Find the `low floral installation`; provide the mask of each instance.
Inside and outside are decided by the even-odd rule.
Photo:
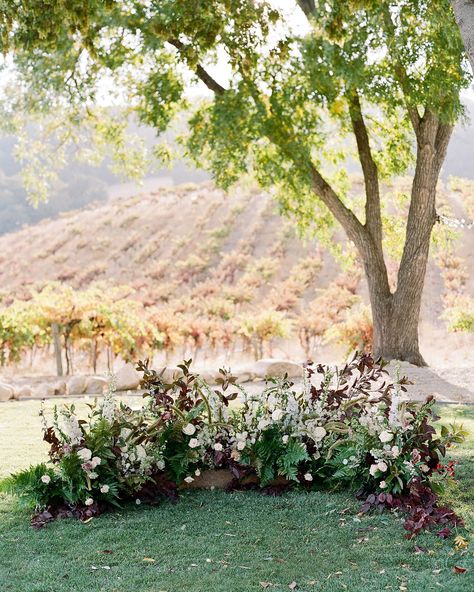
[[[422,404],[408,402],[406,395],[406,379],[391,380],[381,361],[376,361],[369,355],[357,355],[341,369],[308,363],[302,385],[296,386],[287,379],[269,379],[263,393],[249,394],[226,370],[220,370],[217,386],[213,388],[190,370],[190,361],[182,363],[180,376],[170,382],[141,361],[137,368],[142,372],[143,404],[137,411],[114,398],[113,389],[102,400],[91,403],[87,420],[78,419],[74,405],[56,408],[51,426],[44,417],[44,438],[50,445],[50,461],[11,476],[0,485],[2,489],[18,495],[35,508],[32,524],[37,528],[56,518],[75,516],[85,520],[131,501],[137,503],[157,503],[164,498],[176,500],[181,487],[225,487],[230,490],[256,488],[273,495],[294,486],[310,489],[325,487],[351,487],[363,501],[362,511],[394,509],[405,513],[408,537],[425,528],[440,526],[439,537],[449,536],[451,527],[463,522],[451,509],[439,506],[438,495],[448,481],[454,478],[454,463],[441,464],[447,448],[462,441],[466,433],[457,425],[443,426],[438,434],[432,424],[436,419],[431,398]]]

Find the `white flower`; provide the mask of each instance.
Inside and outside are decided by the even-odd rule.
[[[246,431],[239,433],[236,434],[236,440],[246,441],[244,440],[246,440],[248,436],[248,432]]]
[[[275,421],[280,421],[282,418],[284,414],[283,410],[279,409],[275,409],[272,414],[272,420]]]
[[[239,461],[241,457],[240,452],[239,452],[236,450],[232,450],[231,454],[231,458],[234,460]]]
[[[46,484],[49,484],[51,480],[51,477],[48,475],[46,474],[41,477],[41,481]]]
[[[307,473],[304,475],[304,479],[309,482],[313,481],[313,477],[310,473]]]
[[[82,461],[86,462],[92,459],[92,451],[86,448],[83,448],[79,450],[78,449],[77,454]]]
[[[191,438],[191,440],[189,442],[189,447],[193,448],[197,448],[199,446],[199,442],[197,438]]]
[[[93,498],[87,498],[85,501],[85,505],[87,506],[91,506],[94,502]]]
[[[237,450],[241,451],[245,449],[246,445],[246,442],[241,440],[240,439],[237,443]]]
[[[146,451],[143,445],[138,445],[136,448],[136,456],[139,461],[141,461],[146,458]]]
[[[389,469],[388,468],[387,464],[383,461],[379,461],[376,466],[377,466],[378,470],[382,472],[385,472]]]
[[[393,433],[385,430],[379,434],[379,437],[380,441],[384,443],[389,442],[393,439]]]
[[[387,485],[385,481],[382,481],[379,483],[379,487],[383,489],[387,487]]]
[[[194,478],[190,476],[187,476],[184,480],[185,482],[189,484],[193,482],[194,480]]]
[[[159,470],[163,470],[165,467],[165,462],[162,460],[161,460],[157,462],[156,465],[158,469]]]
[[[106,494],[108,493],[110,489],[108,485],[105,484],[100,487],[100,492]]]
[[[194,476],[198,476],[197,477],[201,475],[201,473],[200,469],[196,469],[194,474],[196,475]]]
[[[349,461],[347,460],[349,459],[343,459],[342,463],[344,464],[342,465],[347,465]]]
[[[398,446],[394,446],[391,448],[392,456],[395,458],[399,457],[400,451]]]
[[[379,469],[377,464],[372,464],[370,467],[369,471],[372,476],[376,476],[375,475]]]
[[[215,443],[213,448],[214,448],[215,451],[222,451],[223,449],[223,445],[220,443]]]
[[[91,460],[91,464],[93,469],[101,464],[101,458],[99,457],[93,457]]]
[[[313,439],[316,441],[320,441],[325,437],[327,433],[324,427],[319,426],[315,428],[313,432]]]
[[[141,504],[141,500],[138,498],[137,497],[135,501],[136,505],[140,505]]]
[[[92,479],[96,479],[98,476],[98,474],[94,472],[89,472],[91,473],[88,473],[89,478]]]
[[[192,435],[196,432],[196,428],[193,424],[189,423],[182,427],[182,429],[183,433],[187,435]]]
[[[289,439],[289,436],[288,435],[284,435],[282,438],[282,442],[285,444],[287,444]]]
[[[262,419],[258,422],[257,429],[263,431],[267,427],[270,425],[270,421],[267,419]]]
[[[430,469],[428,465],[426,464],[422,464],[420,468],[422,472],[427,473],[431,470]]]

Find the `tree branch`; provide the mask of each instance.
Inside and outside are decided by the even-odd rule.
[[[369,138],[361,107],[360,100],[358,93],[354,90],[349,99],[349,111],[354,135],[356,139],[359,157],[364,177],[366,197],[365,209],[366,219],[365,224],[375,243],[378,247],[382,248],[382,227],[378,170],[372,155]]]
[[[387,5],[384,11],[384,22],[392,42],[392,49],[395,59],[394,72],[404,95],[406,108],[416,136],[418,138],[421,119],[420,115],[416,106],[410,104],[409,95],[408,82],[409,78],[406,70],[400,58],[400,56],[395,46],[396,32],[395,26],[392,20],[390,12]]]
[[[351,210],[344,205],[335,191],[323,177],[312,163],[310,169],[313,189],[317,195],[323,202],[345,230],[350,240],[354,242],[359,249],[362,247],[366,233],[366,229]]]
[[[184,59],[191,70],[193,70],[200,80],[213,92],[218,95],[222,95],[226,90],[226,88],[219,84],[199,63],[195,65],[191,65],[187,56],[186,55],[186,51],[188,48],[186,45],[177,39],[168,39],[168,42],[175,47]]]
[[[298,4],[300,8],[307,17],[311,16],[315,9],[315,1],[313,0],[297,0],[297,4]]]

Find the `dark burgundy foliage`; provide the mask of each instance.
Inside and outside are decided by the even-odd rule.
[[[438,505],[438,495],[428,486],[415,477],[410,484],[406,493],[402,495],[394,496],[390,494],[370,494],[365,500],[361,508],[362,513],[366,513],[374,509],[381,512],[387,509],[400,511],[407,515],[403,526],[408,532],[407,538],[411,538],[416,535],[422,530],[445,525],[437,534],[442,538],[447,538],[452,534],[447,525],[454,526],[463,526],[463,521],[451,508]],[[357,495],[361,496],[361,492]]]
[[[76,506],[62,505],[55,507],[49,507],[33,516],[31,520],[31,524],[36,531],[50,522],[57,519],[70,518],[78,519],[84,522],[91,518],[95,517],[101,514],[106,508],[104,505],[95,502],[90,506],[81,505]]]
[[[178,492],[176,483],[168,479],[164,473],[154,475],[152,479],[145,483],[137,493],[136,496],[142,502],[151,505],[158,505],[164,498],[174,503],[178,501]]]

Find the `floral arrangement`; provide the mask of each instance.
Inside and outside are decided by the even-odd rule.
[[[296,485],[307,488],[327,486],[353,487],[365,499],[363,511],[376,507],[397,507],[409,513],[406,526],[411,533],[433,524],[459,523],[460,519],[448,508],[438,512],[437,494],[454,474],[453,466],[440,464],[447,447],[463,440],[464,432],[457,426],[443,427],[438,435],[431,423],[436,420],[431,399],[420,405],[408,401],[405,395],[406,378],[393,383],[381,362],[375,362],[371,356],[362,354],[340,369],[308,364],[303,384],[297,387],[287,379],[269,379],[263,393],[249,394],[226,370],[220,370],[217,388],[212,388],[190,369],[190,360],[180,365],[181,375],[171,382],[164,380],[164,374],[150,369],[147,362],[137,366],[143,373],[142,387],[146,390],[141,408],[134,410],[114,398],[112,389],[102,401],[91,404],[87,421],[78,418],[73,404],[55,411],[52,426],[44,425],[44,438],[50,445],[50,461],[9,477],[1,486],[26,498],[38,510],[32,522],[38,527],[55,517],[76,515],[84,519],[130,500],[154,503],[164,496],[175,500],[179,486],[198,485],[205,472],[227,470],[229,488],[259,487],[270,493]],[[414,517],[410,510],[424,504],[429,493],[429,509],[425,516]]]

